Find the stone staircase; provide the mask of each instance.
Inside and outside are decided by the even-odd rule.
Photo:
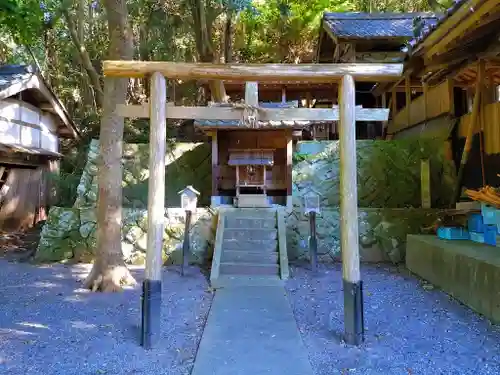
[[[211,283],[214,288],[235,286],[283,285],[283,279],[288,276],[288,264],[286,252],[286,238],[284,238],[284,219],[280,227],[280,210],[274,209],[242,208],[222,208],[219,212],[219,218],[211,277]]]

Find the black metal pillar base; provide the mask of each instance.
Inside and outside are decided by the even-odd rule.
[[[364,327],[363,304],[362,281],[355,283],[345,280],[343,280],[344,296],[344,317],[345,335],[344,339],[347,344],[352,345],[360,345],[364,340]]]
[[[161,281],[155,280],[150,280],[146,279],[143,283],[142,298],[142,311],[141,334],[141,345],[146,349],[151,349],[160,333],[161,305]]]
[[[309,213],[310,234],[309,241],[309,251],[311,266],[313,273],[317,273],[317,266],[318,262],[317,255],[317,248],[316,225],[316,212],[313,211]]]

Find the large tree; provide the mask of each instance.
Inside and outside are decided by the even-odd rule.
[[[114,79],[106,78],[104,82],[103,112],[101,121],[100,142],[100,159],[98,179],[99,189],[97,208],[97,218],[98,224],[96,257],[91,271],[85,282],[85,286],[94,290],[109,291],[115,291],[120,290],[122,285],[136,283],[124,262],[121,247],[122,199],[122,158],[124,119],[116,113],[117,104],[124,104],[126,100],[128,82],[127,78]],[[126,0],[104,0],[108,23],[109,45],[108,59],[117,60],[131,60],[133,56],[133,41],[128,21]]]

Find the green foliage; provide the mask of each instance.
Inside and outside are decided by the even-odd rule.
[[[272,0],[270,1],[254,2],[255,9],[247,10],[242,14],[238,27],[235,46],[239,50],[242,60],[261,62],[298,62],[304,59],[310,59],[317,39],[320,22],[324,11],[347,11],[355,9],[355,5],[349,0],[312,0],[307,2],[299,0]]]
[[[44,13],[40,2],[36,0],[4,0],[0,2],[0,23],[1,31],[9,33],[12,35],[16,42],[23,43],[30,45],[39,36],[44,24]]]
[[[70,173],[63,171],[58,174],[53,174],[49,175],[49,180],[55,194],[56,200],[52,203],[57,206],[64,207],[72,207],[76,197],[77,188],[80,179],[80,175],[76,173]]]

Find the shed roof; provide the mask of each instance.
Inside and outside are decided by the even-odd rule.
[[[443,14],[436,15],[436,20],[431,22],[427,19],[423,20],[424,25],[422,31],[419,35],[415,36],[410,40],[409,44],[413,49],[422,42],[437,28],[447,19],[457,11],[461,6],[465,4],[468,0],[453,0],[451,7],[446,10]],[[470,10],[473,11],[473,9]]]
[[[72,137],[79,137],[79,132],[63,105],[48,86],[37,69],[30,65],[0,65],[0,101],[18,94],[26,90],[33,90],[38,92],[42,102],[46,102],[53,108],[54,112],[64,126],[61,130],[62,135],[66,135]]]
[[[348,12],[346,13],[324,13],[323,18],[323,27],[327,28],[335,37],[342,38],[370,39],[375,38],[404,38],[409,39],[414,37],[414,20],[419,18],[424,20],[429,24],[435,24],[438,20],[437,14],[424,12],[414,13],[376,13]]]

